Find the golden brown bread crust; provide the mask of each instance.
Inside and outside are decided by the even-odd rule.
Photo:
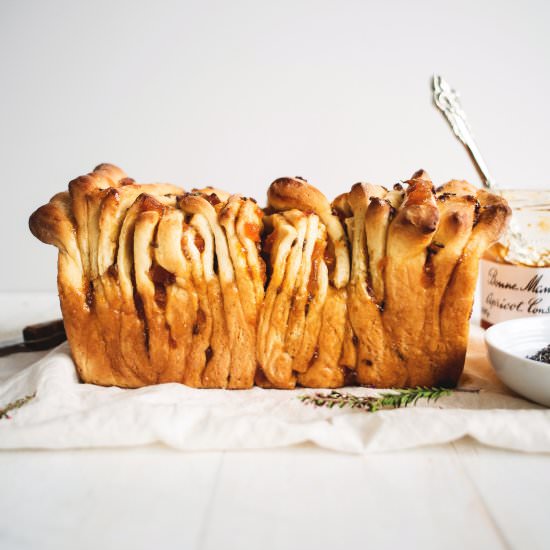
[[[319,219],[316,223],[322,223],[326,228],[326,237],[322,232],[314,245],[311,238],[307,241],[314,252],[314,276],[312,282],[319,283],[324,290],[325,270],[331,283],[326,288],[326,296],[317,313],[307,303],[307,315],[299,299],[304,293],[297,292],[293,299],[291,319],[295,319],[299,314],[310,319],[308,324],[315,327],[316,332],[307,331],[303,342],[310,343],[312,334],[321,334],[323,338],[317,337],[317,345],[308,347],[298,338],[294,336],[294,344],[289,351],[294,358],[294,369],[298,373],[298,384],[310,387],[338,387],[343,385],[345,381],[346,365],[356,362],[349,358],[349,350],[353,349],[351,332],[345,330],[348,323],[346,307],[350,268],[348,240],[343,226],[338,216],[322,193],[304,180],[297,178],[280,178],[271,184],[268,190],[268,207],[275,212],[295,209],[308,213],[315,213]],[[306,251],[303,266],[309,266]],[[310,288],[307,293],[318,294],[317,290]],[[294,333],[301,334],[300,328],[295,328]],[[347,350],[343,351],[346,343]]]
[[[479,256],[503,233],[511,211],[503,199],[461,181],[452,180],[435,191],[427,173],[421,170],[389,191],[378,185],[359,183],[330,203],[319,190],[301,178],[278,178],[268,189],[267,217],[253,200],[208,187],[188,193],[170,184],[138,184],[114,165],[100,164],[93,171],[70,182],[68,192],[59,193],[32,215],[28,223],[35,237],[59,249],[58,286],[67,335],[81,380],[97,384],[136,387],[165,382],[177,382],[204,388],[249,388],[255,383],[265,387],[292,388],[297,385],[320,388],[356,384],[389,387],[456,384],[463,367]]]
[[[487,248],[496,242],[505,229],[511,214],[511,209],[503,198],[483,190],[477,190],[474,209],[474,224],[461,254],[454,267],[441,301],[440,323],[441,327],[441,336],[438,342],[437,353],[441,358],[438,364],[437,376],[443,385],[455,385],[463,367],[468,339],[469,319],[472,311],[474,291],[477,282],[479,258]],[[470,188],[457,193],[471,200]],[[450,187],[455,182],[443,186],[443,192]]]
[[[151,202],[144,193],[149,192],[160,198],[182,192],[177,188],[168,184],[136,185],[120,169],[103,163],[92,172],[69,183],[69,193],[57,194],[49,204],[39,208],[30,218],[31,231],[40,239],[59,246],[58,286],[66,330],[80,375],[83,380],[99,384],[135,387],[157,382],[145,344],[146,327],[134,304],[141,303],[135,285],[133,252],[135,219],[127,214],[131,204],[136,216],[151,207]],[[126,281],[119,282],[120,273],[119,266],[127,266]],[[131,237],[125,243],[122,228],[125,223]]]

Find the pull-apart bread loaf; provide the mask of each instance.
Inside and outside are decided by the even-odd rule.
[[[269,186],[267,207],[264,211],[251,199],[209,187],[187,193],[172,184],[138,184],[114,165],[103,164],[69,183],[69,191],[56,195],[30,217],[30,229],[37,238],[59,248],[58,287],[67,335],[81,380],[95,384],[134,387],[174,381],[201,388],[249,388],[256,384],[267,388],[334,387],[357,384],[379,387],[455,386],[462,371],[480,255],[502,234],[511,212],[504,199],[460,181],[452,181],[435,190],[424,170],[391,189],[360,182],[330,203],[321,192],[301,178],[280,178]]]

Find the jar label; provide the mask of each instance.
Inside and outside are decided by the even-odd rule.
[[[481,293],[482,297],[481,312],[482,320],[492,324],[511,319],[535,315],[550,314],[550,267],[532,267],[499,263],[484,259],[480,260],[481,279]]]

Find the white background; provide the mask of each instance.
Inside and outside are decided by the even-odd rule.
[[[36,241],[27,230],[28,215],[72,179],[102,162],[115,162],[140,181],[169,180],[187,187],[210,184],[262,198],[269,183],[280,175],[302,175],[333,197],[360,179],[388,185],[422,167],[439,183],[454,177],[478,181],[467,156],[431,103],[430,76],[438,70],[462,93],[463,104],[491,170],[504,186],[543,187],[548,184],[546,161],[550,147],[549,118],[550,3],[542,1],[509,1],[318,2],[192,2],[32,1],[0,0],[0,64],[1,248],[0,290],[53,290],[55,286],[55,250]]]

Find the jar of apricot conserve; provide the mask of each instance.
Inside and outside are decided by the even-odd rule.
[[[550,190],[509,190],[501,192],[512,209],[512,217],[507,231],[503,238],[486,252],[481,261],[481,323],[484,328],[505,320],[536,315],[550,315]]]

